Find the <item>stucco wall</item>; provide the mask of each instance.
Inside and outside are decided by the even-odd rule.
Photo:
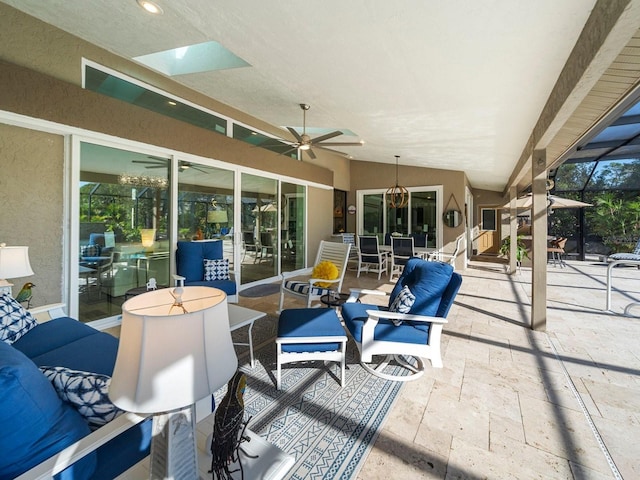
[[[10,246],[17,245],[29,246],[30,262],[35,275],[27,278],[9,279],[14,285],[13,291],[15,296],[24,283],[29,281],[35,284],[32,306],[58,302],[62,299],[63,257],[62,239],[64,222],[63,179],[64,137],[0,124],[0,163],[2,170],[0,177],[0,190],[2,194],[2,212],[0,216],[0,241]]]

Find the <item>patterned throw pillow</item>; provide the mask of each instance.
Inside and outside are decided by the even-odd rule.
[[[87,421],[91,430],[96,430],[124,412],[117,408],[110,400],[108,396],[108,389],[112,378],[105,375],[75,370],[64,367],[49,367],[41,366],[40,369],[46,377],[50,380],[59,396],[62,400],[72,405]]]
[[[411,292],[408,286],[406,284],[398,294],[393,302],[389,308],[389,312],[409,313],[414,303],[416,298]],[[402,322],[402,320],[392,319],[393,323],[398,327]]]
[[[26,310],[8,293],[5,293],[0,296],[0,340],[10,344],[16,341],[37,325],[35,318]]]
[[[333,263],[329,261],[325,260],[318,263],[313,269],[311,276],[311,278],[317,279],[321,279],[334,280],[338,278],[339,272],[337,266]],[[335,284],[332,283],[318,282],[315,286],[324,288],[328,288]]]
[[[204,259],[204,265],[205,270],[204,279],[205,281],[222,280],[230,280],[229,259]]]
[[[101,250],[101,246],[96,244],[89,244],[91,245],[86,245],[81,247],[81,256],[84,257],[96,257],[100,256]]]

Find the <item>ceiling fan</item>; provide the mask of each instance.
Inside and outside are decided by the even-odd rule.
[[[309,135],[306,134],[306,111],[310,109],[309,104],[299,104],[303,112],[303,127],[302,134],[298,133],[293,127],[287,127],[290,133],[296,138],[297,142],[291,145],[293,148],[283,153],[286,154],[291,152],[297,149],[302,151],[306,151],[310,158],[315,159],[316,156],[311,148],[319,148],[328,150],[332,149],[328,147],[343,146],[362,146],[364,142],[339,142],[325,143],[325,141],[343,134],[343,132],[338,130],[320,136],[312,139]]]
[[[148,156],[149,160],[132,160],[132,163],[147,164],[147,169],[162,168],[168,168],[168,159],[159,157],[152,156]],[[205,174],[211,173],[202,168],[196,166],[189,162],[183,161],[179,161],[179,167],[178,165],[179,173],[191,168]]]

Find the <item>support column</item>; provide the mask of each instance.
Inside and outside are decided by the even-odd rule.
[[[546,150],[534,150],[532,157],[532,207],[531,211],[532,225],[532,300],[531,329],[536,330],[546,331],[547,269],[547,224],[546,163]]]
[[[517,187],[514,186],[509,188],[510,204],[510,226],[509,230],[510,240],[509,265],[509,272],[512,274],[516,272],[518,267],[517,262],[517,210],[516,206],[517,198]]]

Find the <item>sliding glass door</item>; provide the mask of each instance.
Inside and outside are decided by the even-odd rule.
[[[85,322],[121,314],[121,306],[133,289],[144,286],[153,277],[160,285],[169,283],[169,265],[170,245],[168,236],[169,214],[168,186],[170,182],[169,171],[169,159],[150,156],[135,152],[82,142],[80,147],[79,203],[78,220],[78,259],[71,271],[77,271],[77,297],[71,301],[77,305],[79,318]]]
[[[277,276],[279,263],[278,252],[280,223],[278,189],[278,180],[255,175],[243,173],[241,177],[241,225],[243,248],[241,259],[240,277],[242,285]]]

